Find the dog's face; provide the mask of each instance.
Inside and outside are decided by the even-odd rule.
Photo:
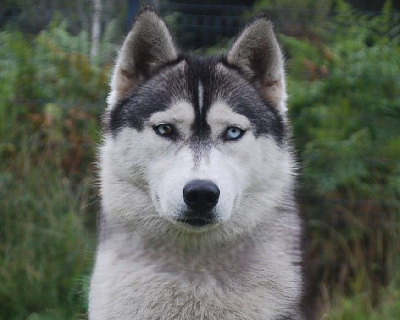
[[[293,163],[287,144],[287,125],[285,103],[286,98],[282,57],[270,23],[262,17],[254,20],[239,36],[226,58],[202,58],[178,55],[165,23],[152,10],[144,10],[137,18],[132,29],[124,43],[114,72],[105,120],[105,135],[101,153],[102,170],[101,174],[103,205],[106,213],[111,211],[136,228],[150,232],[157,229],[190,232],[211,232],[215,228],[224,229],[227,233],[235,233],[248,229],[269,218],[280,205],[290,185]]]

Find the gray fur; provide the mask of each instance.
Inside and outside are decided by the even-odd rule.
[[[114,73],[105,121],[104,139],[100,151],[100,170],[102,205],[101,225],[95,265],[90,286],[89,319],[268,319],[303,319],[300,304],[303,286],[300,243],[301,225],[293,198],[296,168],[289,141],[285,108],[286,93],[284,82],[283,59],[270,22],[261,16],[249,24],[240,35],[226,58],[204,59],[178,55],[164,21],[150,9],[145,9],[139,15],[121,50]],[[183,187],[194,180],[213,182],[220,190],[218,202],[212,211],[213,223],[202,226],[193,226],[181,221],[188,211],[182,196]],[[225,140],[226,130],[233,126],[246,132],[237,140]],[[165,137],[155,132],[159,124],[170,124],[175,130]],[[255,66],[253,57],[257,57],[260,69]]]
[[[272,23],[263,16],[260,16],[247,26],[239,36],[229,53],[227,58],[228,62],[238,66],[248,80],[254,83],[269,100],[282,109],[285,108],[283,104],[286,99],[284,72],[284,62],[282,54],[274,33]]]
[[[152,75],[163,65],[177,58],[177,52],[171,35],[164,21],[152,10],[144,10],[136,19],[132,28],[125,40],[120,53],[114,72],[112,83],[113,90],[110,96],[115,96],[120,98],[126,95],[136,86]],[[116,103],[113,99],[109,104]]]

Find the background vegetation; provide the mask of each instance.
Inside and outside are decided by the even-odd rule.
[[[289,2],[263,0],[241,11],[241,19],[261,8],[267,8],[278,29],[287,60],[290,99],[289,105],[298,153],[302,168],[301,188],[299,196],[307,227],[307,269],[314,285],[310,287],[309,297],[315,297],[320,311],[319,319],[400,319],[400,241],[399,237],[400,219],[400,17],[388,1],[380,12],[357,11],[342,1],[304,1],[301,8]],[[53,1],[48,19],[29,19],[29,10],[41,8],[6,0],[7,7],[0,5],[0,95],[0,319],[82,319],[86,318],[88,282],[95,245],[95,217],[98,207],[94,162],[99,135],[100,116],[105,104],[110,70],[124,31],[125,9],[120,0],[115,6],[105,0],[109,8],[103,18],[99,55],[90,63],[90,23],[84,19],[90,11],[90,2],[70,1],[71,8],[63,7],[63,2]],[[160,2],[172,29],[179,30],[183,13],[172,10],[168,3]],[[220,45],[199,49],[207,53],[220,52]],[[236,31],[236,25],[225,32]],[[215,39],[225,44],[227,40]],[[185,39],[193,39],[187,33]]]

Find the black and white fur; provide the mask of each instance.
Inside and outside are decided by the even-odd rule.
[[[121,49],[111,82],[111,90],[104,119],[104,135],[100,153],[100,168],[102,207],[99,242],[90,291],[89,318],[93,320],[110,319],[303,319],[300,309],[303,282],[302,277],[300,243],[301,225],[294,201],[295,165],[289,140],[290,134],[286,112],[286,94],[282,54],[270,22],[262,15],[255,17],[243,30],[226,56],[209,58],[180,54],[164,21],[149,7],[139,13]]]

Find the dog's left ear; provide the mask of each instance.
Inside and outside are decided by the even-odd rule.
[[[150,7],[144,7],[137,16],[131,30],[127,36],[121,49],[114,71],[111,83],[111,92],[108,98],[108,102],[111,107],[118,101],[123,98],[131,92],[133,88],[142,83],[149,78],[167,63],[176,59],[178,55],[171,33],[170,33],[164,20]]]
[[[287,97],[286,92],[284,69],[284,61],[283,56],[275,35],[272,23],[264,16],[262,15],[257,17],[249,24],[242,31],[233,45],[227,56],[227,61],[231,64],[239,68],[242,74],[271,102],[282,112],[286,110],[285,102]]]

